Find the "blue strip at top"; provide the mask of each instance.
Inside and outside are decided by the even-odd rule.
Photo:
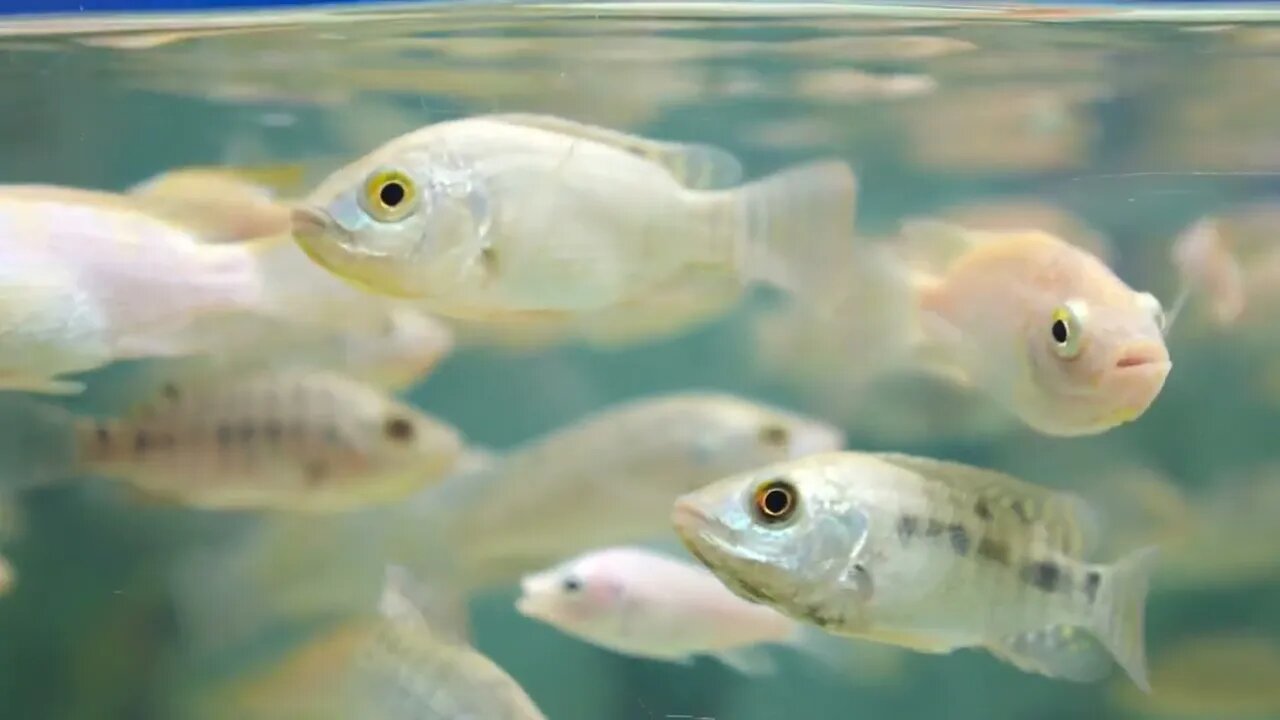
[[[298,7],[334,4],[335,0],[0,0],[0,16],[7,14],[73,14],[81,12],[157,12],[223,10],[241,8]],[[392,0],[354,0],[343,4],[361,5],[388,2]]]

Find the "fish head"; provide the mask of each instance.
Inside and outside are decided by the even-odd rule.
[[[698,465],[710,471],[719,470],[723,474],[843,448],[845,440],[843,431],[830,423],[783,409],[726,395],[704,398],[717,416],[713,421],[701,423],[696,433],[691,435]]]
[[[806,618],[813,614],[811,598],[843,583],[865,549],[869,526],[869,513],[856,506],[815,465],[801,470],[786,462],[721,480],[677,499],[671,517],[677,533],[685,547],[737,595],[752,602],[765,604],[793,617]]]
[[[1007,316],[1014,322],[1016,355],[1023,359],[1021,368],[1007,374],[1013,380],[1009,400],[1013,409],[1027,424],[1046,434],[1064,436],[1092,435],[1140,417],[1156,399],[1172,366],[1164,335],[1165,316],[1162,306],[1152,294],[1133,290],[1099,260],[1073,245],[1041,243],[1038,253],[1028,253],[1016,276],[1004,279],[1018,285],[1005,294],[1019,299]]]
[[[379,412],[369,419],[374,437],[372,452],[379,466],[398,471],[395,475],[405,475],[407,481],[420,487],[441,482],[456,468],[463,453],[463,443],[460,433],[452,426],[406,405],[396,402],[388,402]]]
[[[490,223],[488,194],[473,174],[450,158],[425,148],[395,148],[374,154],[334,173],[290,213],[293,239],[316,263],[345,279],[372,292],[398,297],[423,298],[438,292],[465,266],[483,264],[486,237]]]
[[[625,588],[619,576],[610,569],[604,556],[586,555],[572,559],[545,571],[525,576],[521,581],[521,595],[516,602],[516,610],[523,615],[565,629],[588,630],[591,626],[604,622],[617,611],[623,598]]]

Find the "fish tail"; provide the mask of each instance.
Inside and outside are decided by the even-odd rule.
[[[0,489],[21,491],[70,477],[76,471],[79,455],[79,438],[76,418],[71,412],[57,405],[21,395],[6,393],[0,396]]]
[[[1151,576],[1159,556],[1159,549],[1152,545],[1135,551],[1103,571],[1098,593],[1097,614],[1092,630],[1138,687],[1145,692],[1150,692],[1145,651],[1145,607]]]
[[[798,165],[730,191],[736,202],[740,223],[734,250],[737,275],[745,282],[762,282],[797,295],[807,294],[840,281],[839,273],[851,259],[856,202],[857,184],[853,170],[845,162],[830,160]]]

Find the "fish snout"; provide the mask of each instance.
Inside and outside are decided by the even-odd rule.
[[[1123,371],[1139,370],[1160,375],[1166,375],[1171,365],[1170,358],[1166,345],[1162,342],[1157,340],[1141,340],[1123,344],[1116,353],[1112,364],[1115,369]]]

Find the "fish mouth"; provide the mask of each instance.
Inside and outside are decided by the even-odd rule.
[[[1113,364],[1117,370],[1127,371],[1138,370],[1167,372],[1171,365],[1167,349],[1161,343],[1153,342],[1144,342],[1130,345],[1124,348],[1117,354]]]

